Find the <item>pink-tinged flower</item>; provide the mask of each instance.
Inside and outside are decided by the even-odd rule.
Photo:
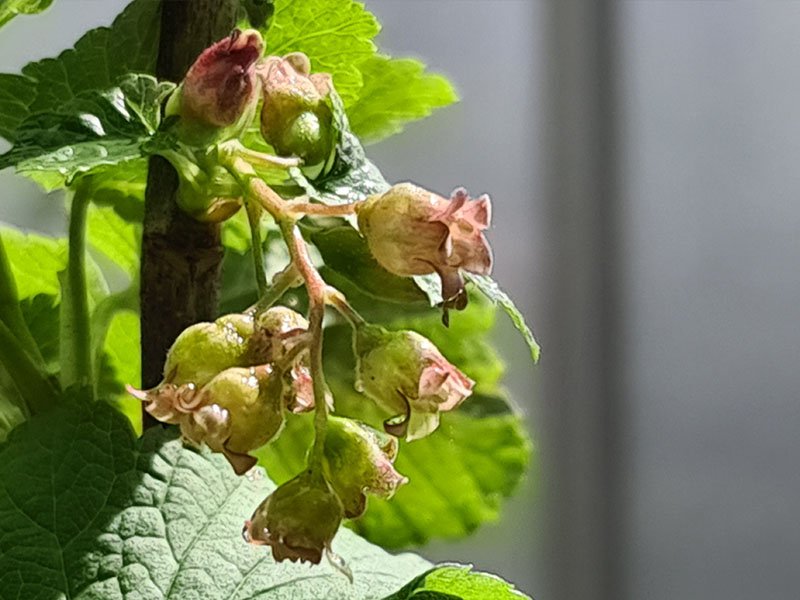
[[[410,331],[390,332],[376,326],[366,325],[359,328],[355,341],[355,350],[357,358],[357,380],[356,387],[393,416],[384,422],[384,429],[390,434],[412,440],[427,436],[438,427],[440,413],[454,409],[467,397],[471,395],[474,382],[446,360],[433,343],[420,334]]]
[[[293,53],[282,57],[269,57],[258,67],[262,80],[264,101],[261,114],[261,132],[266,142],[272,146],[279,156],[298,156],[309,166],[326,162],[331,155],[335,145],[332,111],[328,99],[332,84],[329,74],[310,74],[310,63],[308,57],[301,53]]]
[[[234,31],[230,36],[217,42],[202,52],[168,102],[166,114],[180,116],[179,135],[185,143],[197,145],[205,145],[214,140],[234,138],[253,119],[259,95],[259,81],[256,71],[256,63],[262,55],[265,43],[257,30]]]
[[[367,501],[366,492],[386,499],[391,498],[399,486],[408,482],[407,478],[396,471],[393,464],[398,452],[398,444],[397,439],[375,430],[364,424],[353,420],[335,417],[329,417],[324,450],[324,461],[325,475],[343,504],[345,517],[353,519],[362,515],[366,509]]]
[[[397,275],[408,276],[436,273],[441,277],[444,307],[462,309],[468,304],[460,269],[478,274],[489,274],[492,266],[492,253],[483,231],[489,227],[491,218],[491,200],[486,194],[473,201],[464,188],[458,188],[452,192],[450,199],[446,199],[411,183],[400,183],[383,194],[370,197],[358,210],[358,222],[360,230],[367,240],[371,253],[384,268]]]
[[[322,475],[307,471],[280,486],[261,503],[243,529],[245,540],[253,544],[271,546],[275,561],[291,560],[319,564],[323,552],[330,553],[331,542],[338,529],[343,517],[342,503]]]
[[[262,446],[278,434],[284,425],[285,384],[270,365],[247,368],[235,367],[226,369],[216,375],[200,389],[191,384],[178,385],[166,383],[148,391],[141,391],[128,387],[128,392],[147,403],[145,409],[156,418],[163,422],[179,425],[185,441],[197,446],[205,444],[213,451],[223,453],[237,474],[242,474],[254,466],[258,460],[248,453]]]

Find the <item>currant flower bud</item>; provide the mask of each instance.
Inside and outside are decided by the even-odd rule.
[[[358,226],[368,243],[372,255],[386,270],[401,276],[425,275],[436,272],[440,277],[445,308],[463,309],[468,302],[460,269],[478,274],[489,274],[492,266],[492,252],[483,232],[489,227],[491,216],[491,201],[486,194],[473,201],[464,188],[457,188],[452,193],[450,199],[446,199],[411,183],[400,183],[383,194],[370,197],[358,208]]]
[[[384,422],[386,432],[409,441],[427,436],[438,427],[440,412],[452,410],[471,394],[474,382],[446,360],[433,343],[420,334],[410,331],[391,332],[374,325],[362,325],[356,333],[354,346],[357,358],[356,379],[356,389],[369,397],[393,417]]]
[[[324,551],[330,553],[331,542],[338,529],[343,517],[342,503],[331,487],[322,476],[309,470],[280,486],[258,506],[250,520],[246,522],[242,533],[246,541],[253,544],[271,546],[275,561],[291,560],[319,564]]]
[[[218,374],[198,392],[195,402],[195,408],[180,421],[181,429],[185,439],[196,445],[205,444],[212,450],[224,454],[237,474],[242,474],[256,464],[257,459],[247,453],[264,445],[279,433],[284,424],[283,403],[283,384],[271,365],[247,368],[237,367],[227,369]]]
[[[308,322],[302,315],[291,309],[281,306],[273,306],[255,317],[253,333],[248,342],[247,359],[253,364],[259,364],[278,361],[299,341],[299,336],[308,330]]]
[[[398,452],[398,443],[396,438],[387,435],[359,422],[343,418],[329,417],[326,433],[324,452],[324,470],[326,478],[342,501],[345,517],[353,519],[361,516],[366,509],[368,492],[387,499],[392,497],[399,486],[409,480],[396,471],[393,464]]]
[[[230,36],[215,43],[203,51],[188,71],[183,81],[169,99],[166,110],[166,116],[179,115],[178,136],[182,142],[199,147],[209,146],[212,142],[236,138],[254,117],[259,95],[259,83],[255,66],[263,52],[264,44],[261,33],[251,29],[243,31],[235,30]]]
[[[310,64],[306,54],[293,53],[283,57],[268,57],[261,68],[264,101],[261,113],[261,134],[280,156],[298,156],[308,166],[326,162],[333,152],[335,144],[332,111],[327,98],[331,88],[330,76],[326,74],[310,74]]]
[[[190,383],[200,388],[207,384],[212,378],[225,369],[236,366],[249,366],[245,358],[248,350],[248,342],[254,332],[254,321],[252,316],[244,314],[231,314],[221,317],[213,322],[201,322],[187,328],[177,338],[168,352],[164,369],[164,382],[179,386]]]

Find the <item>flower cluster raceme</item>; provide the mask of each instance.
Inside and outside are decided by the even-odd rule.
[[[304,412],[314,408],[314,400],[307,363],[307,352],[296,352],[296,344],[303,344],[307,323],[301,315],[285,307],[274,307],[259,315],[233,314],[224,316],[211,323],[197,323],[183,331],[168,352],[162,383],[150,390],[142,391],[129,388],[130,393],[144,401],[147,412],[160,421],[180,425],[184,438],[197,445],[204,444],[213,450],[224,454],[237,473],[244,473],[257,462],[249,452],[262,446],[278,434],[283,425],[285,412]]]
[[[394,468],[400,440],[413,441],[428,436],[439,427],[441,414],[454,409],[472,394],[474,382],[449,361],[430,340],[410,330],[393,331],[365,322],[340,291],[327,284],[314,263],[296,221],[300,218],[356,216],[358,229],[376,262],[385,270],[400,277],[439,275],[445,326],[449,309],[464,310],[468,301],[464,273],[490,274],[493,256],[485,235],[491,220],[491,201],[486,194],[474,199],[461,187],[447,198],[410,183],[400,183],[381,193],[344,205],[319,205],[306,198],[284,199],[288,166],[300,166],[311,183],[340,171],[335,152],[346,122],[329,74],[312,73],[309,58],[301,53],[263,57],[264,41],[256,30],[237,31],[203,51],[170,98],[166,110],[175,144],[161,153],[175,165],[180,177],[178,204],[199,220],[222,221],[247,203],[257,270],[262,264],[259,221],[262,209],[274,219],[287,246],[291,262],[272,289],[259,277],[260,304],[266,305],[299,281],[306,286],[309,320],[285,306],[227,316],[187,327],[168,351],[161,384],[150,390],[129,390],[155,419],[179,426],[185,441],[223,454],[239,475],[257,463],[252,452],[276,438],[292,414],[314,410],[315,439],[304,471],[278,487],[258,506],[242,532],[247,542],[269,546],[275,559],[319,563],[324,554],[331,558],[331,542],[344,518],[358,518],[366,511],[368,494],[388,499],[408,480]],[[322,338],[326,306],[334,307],[353,326],[353,348],[356,360],[356,387],[383,412],[383,432],[354,419],[329,416],[334,404],[323,378]],[[245,146],[237,140],[256,120],[270,155]],[[263,173],[270,168],[280,168],[279,188]],[[310,224],[325,228],[331,219],[320,218]]]

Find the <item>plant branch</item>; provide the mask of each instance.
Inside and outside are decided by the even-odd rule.
[[[298,228],[293,220],[284,217],[278,222],[289,250],[293,264],[303,278],[309,297],[309,332],[311,336],[309,351],[310,369],[313,385],[315,408],[315,416],[314,420],[315,436],[309,467],[316,471],[321,470],[327,426],[328,410],[326,400],[327,387],[325,382],[322,359],[323,341],[323,324],[327,286],[312,263],[306,245]]]
[[[287,290],[300,284],[302,279],[292,263],[288,267],[274,276],[272,284],[268,286],[256,304],[249,309],[257,314],[266,311],[280,299]]]
[[[98,303],[93,312],[91,320],[92,344],[95,372],[94,376],[95,392],[100,379],[99,369],[101,368],[103,354],[105,349],[105,343],[110,325],[115,315],[122,310],[136,311],[138,307],[139,288],[137,283],[122,291],[108,296]]]
[[[193,323],[212,320],[217,317],[222,254],[219,225],[197,222],[180,210],[175,199],[178,186],[178,175],[165,159],[153,156],[149,164],[142,249],[141,287],[142,357],[142,387],[153,387],[160,382],[167,350],[182,330]],[[156,74],[159,78],[179,82],[202,50],[230,33],[235,26],[239,4],[238,0],[162,0],[161,27]],[[148,413],[142,412],[145,429],[157,423]]]

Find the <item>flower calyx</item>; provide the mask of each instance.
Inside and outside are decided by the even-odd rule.
[[[324,451],[324,460],[323,464],[325,476],[341,500],[346,518],[358,518],[365,512],[367,504],[366,492],[387,499],[391,498],[399,486],[409,481],[394,469],[393,463],[397,456],[398,448],[397,439],[375,430],[365,424],[349,419],[329,416]]]
[[[440,413],[454,409],[466,398],[471,395],[474,382],[448,361],[430,340],[413,331],[388,331],[375,325],[363,325],[356,330],[354,348],[357,359],[356,376],[356,389],[371,398],[380,407],[394,416],[383,423],[386,433],[411,441],[427,436],[438,427]]]
[[[383,194],[371,196],[358,209],[358,226],[367,241],[373,257],[387,270],[397,275],[410,276],[437,273],[442,281],[443,307],[461,310],[468,304],[461,270],[479,274],[490,274],[492,266],[492,252],[483,232],[489,227],[491,219],[491,200],[486,194],[472,200],[464,188],[454,189],[449,200],[409,182],[395,185]]]
[[[319,564],[324,553],[331,553],[331,542],[341,523],[344,513],[341,501],[329,484],[321,474],[308,470],[280,486],[259,505],[249,521],[244,524],[243,537],[251,544],[270,546],[276,561],[289,560]]]

